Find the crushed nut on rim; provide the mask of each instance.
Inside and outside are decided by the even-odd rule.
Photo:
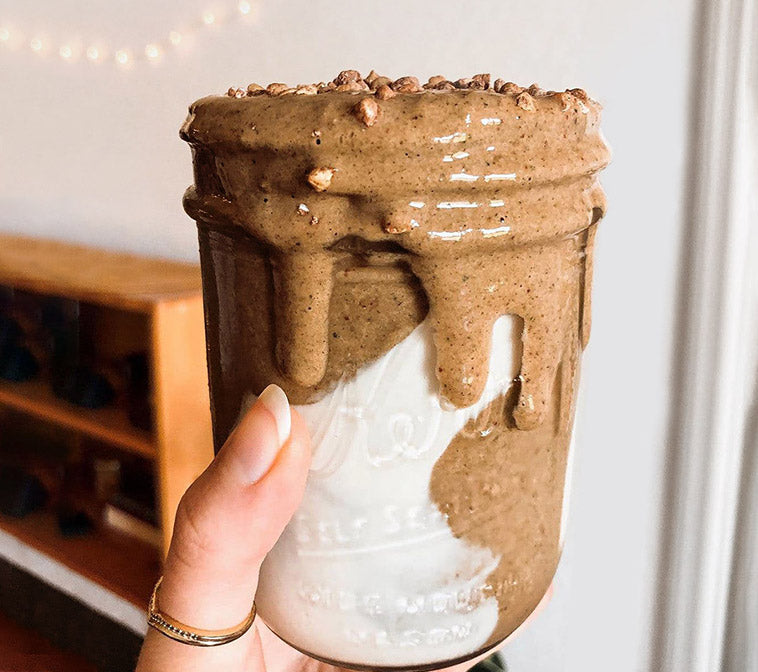
[[[334,175],[335,169],[328,167],[317,167],[310,171],[310,172],[307,176],[307,181],[313,189],[319,192],[327,191]]]
[[[373,97],[365,97],[358,104],[353,107],[353,112],[357,119],[366,126],[369,127],[373,126],[377,119],[380,109],[376,101]]]

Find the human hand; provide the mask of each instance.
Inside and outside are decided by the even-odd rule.
[[[310,438],[302,418],[290,407],[282,390],[275,386],[269,386],[236,427],[212,463],[186,492],[179,506],[158,600],[159,610],[196,629],[222,630],[245,620],[250,611],[256,590],[261,563],[279,537],[301,501],[310,462]],[[169,639],[150,627],[140,657],[136,672],[196,672],[214,670],[229,672],[333,672],[338,669],[303,655],[281,641],[258,619],[247,633],[234,642],[211,648],[194,647]],[[474,660],[449,668],[450,672],[462,672],[478,662]]]

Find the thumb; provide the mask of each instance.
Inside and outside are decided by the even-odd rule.
[[[243,620],[249,613],[257,586],[260,565],[281,534],[301,500],[310,461],[310,440],[302,419],[290,407],[284,392],[272,384],[263,392],[232,433],[214,461],[186,492],[179,506],[159,597],[159,607],[176,619],[202,629],[228,628]]]

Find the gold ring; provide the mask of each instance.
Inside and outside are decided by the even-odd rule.
[[[226,644],[236,640],[243,636],[251,628],[256,616],[256,607],[254,602],[248,617],[240,624],[232,628],[217,631],[196,629],[182,623],[159,611],[157,607],[157,596],[159,588],[163,580],[161,575],[153,590],[149,604],[147,621],[148,625],[167,637],[176,641],[194,646],[211,647]]]

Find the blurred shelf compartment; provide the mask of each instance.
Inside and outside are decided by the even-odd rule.
[[[0,529],[10,533],[24,544],[41,552],[140,608],[146,604],[161,570],[161,552],[155,546],[110,528],[99,529],[84,536],[66,538],[61,536],[54,513],[47,511],[39,511],[18,519],[0,514]]]
[[[0,382],[0,407],[5,407],[78,432],[148,458],[155,458],[157,453],[155,441],[149,433],[132,426],[123,409],[112,407],[94,410],[79,407],[55,396],[47,383],[40,379],[21,383]]]

